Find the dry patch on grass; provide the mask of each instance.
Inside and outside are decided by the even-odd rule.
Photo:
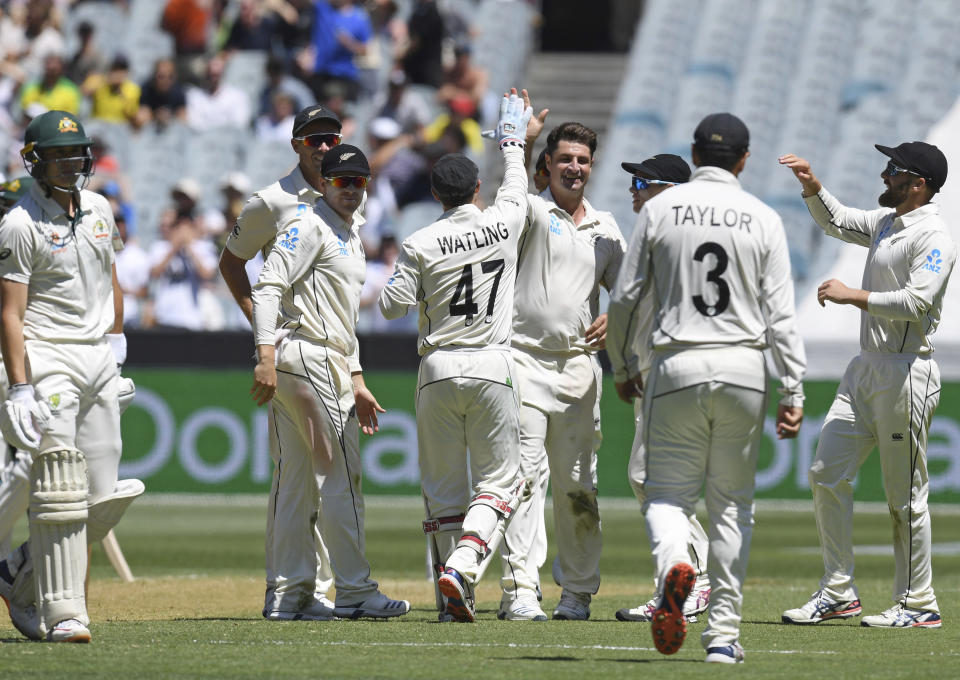
[[[123,583],[117,580],[94,580],[91,584],[88,608],[93,621],[153,621],[183,619],[231,618],[255,619],[260,617],[264,590],[263,579],[251,577],[179,577],[141,578],[132,583]],[[435,606],[433,584],[425,579],[385,579],[380,582],[380,589],[391,597],[410,600],[414,608],[430,610]],[[478,589],[477,598],[479,605],[496,607],[500,599],[499,585],[495,579],[485,579]],[[599,594],[603,596],[617,596],[636,597],[637,585],[624,582],[605,582]],[[560,589],[552,583],[544,585],[545,606],[551,605],[560,597]],[[329,595],[333,599],[336,593],[332,589]]]

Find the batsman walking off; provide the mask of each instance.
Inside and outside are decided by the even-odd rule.
[[[93,170],[92,142],[74,115],[54,110],[35,117],[27,127],[21,156],[35,182],[25,197],[0,221],[0,343],[10,387],[0,412],[0,425],[5,441],[29,456],[29,540],[0,563],[0,594],[7,602],[13,623],[27,637],[56,642],[90,642],[85,592],[89,542],[99,541],[115,526],[133,499],[144,491],[140,480],[117,480],[121,449],[118,369],[126,349],[107,336],[122,334],[122,297],[116,277],[115,251],[123,247],[108,203],[99,195],[83,189]]]
[[[859,615],[862,609],[854,579],[853,526],[853,478],[875,447],[879,450],[883,483],[892,521],[895,570],[892,607],[878,614],[864,617],[860,625],[881,628],[941,627],[941,617],[932,582],[930,517],[927,505],[929,486],[926,452],[930,424],[940,398],[940,371],[933,357],[932,337],[941,319],[943,298],[958,252],[933,198],[947,179],[947,159],[937,147],[916,140],[893,147],[874,145],[889,160],[881,175],[886,190],[877,199],[881,208],[868,211],[845,207],[820,184],[807,161],[792,154],[781,156],[780,163],[790,168],[802,185],[802,195],[813,218],[828,235],[869,249],[860,289],[854,289],[833,278],[818,287],[818,302],[852,305],[860,309],[860,354],[849,362],[823,426],[809,478],[825,567],[820,587],[806,604],[782,613],[784,623],[812,624]]]

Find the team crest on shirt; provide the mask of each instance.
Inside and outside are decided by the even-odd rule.
[[[59,393],[55,393],[48,397],[48,402],[49,406],[53,411],[59,408],[61,401],[61,397]]]
[[[97,220],[93,228],[93,235],[96,240],[100,240],[110,237],[110,231],[106,224],[101,220]]]
[[[299,231],[297,227],[292,227],[284,233],[279,243],[279,246],[291,251],[295,250],[299,241]]]
[[[337,238],[339,246],[339,254],[342,256],[349,256],[349,251],[347,245],[348,245],[346,241],[341,237],[337,234]]]
[[[560,219],[555,215],[550,213],[549,222],[549,231],[554,234],[558,235],[562,235],[563,231]]]
[[[926,257],[927,262],[923,265],[923,269],[936,273],[940,273],[942,261],[941,252],[937,249],[933,249]]]

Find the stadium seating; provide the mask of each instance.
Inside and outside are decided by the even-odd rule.
[[[791,173],[777,171],[776,156],[791,151],[809,158],[824,181],[839,198],[854,205],[873,205],[880,190],[877,178],[884,162],[872,144],[925,138],[929,128],[947,113],[960,92],[957,82],[960,45],[953,37],[960,31],[960,18],[949,3],[921,0],[905,13],[901,4],[843,0],[799,0],[791,2],[738,2],[678,3],[667,0],[649,0],[640,22],[607,138],[601,140],[599,158],[588,192],[592,202],[613,212],[627,237],[634,223],[620,161],[642,159],[667,150],[688,157],[693,128],[705,113],[728,110],[742,117],[751,129],[751,156],[740,182],[779,211],[785,222],[798,288],[807,286],[835,260],[836,248],[811,222]]]

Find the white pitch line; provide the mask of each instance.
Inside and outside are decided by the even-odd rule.
[[[650,647],[599,645],[540,644],[530,643],[478,643],[456,642],[384,642],[334,641],[326,640],[314,642],[305,642],[299,644],[312,646],[377,647],[424,648],[489,648],[597,651],[622,651],[657,652],[656,648]],[[839,652],[826,650],[762,650],[748,649],[748,653],[793,655],[798,654],[835,655]],[[217,644],[247,646],[274,645],[292,644],[287,641],[240,642],[225,640],[211,640],[205,644]],[[198,639],[194,643],[202,643]]]

